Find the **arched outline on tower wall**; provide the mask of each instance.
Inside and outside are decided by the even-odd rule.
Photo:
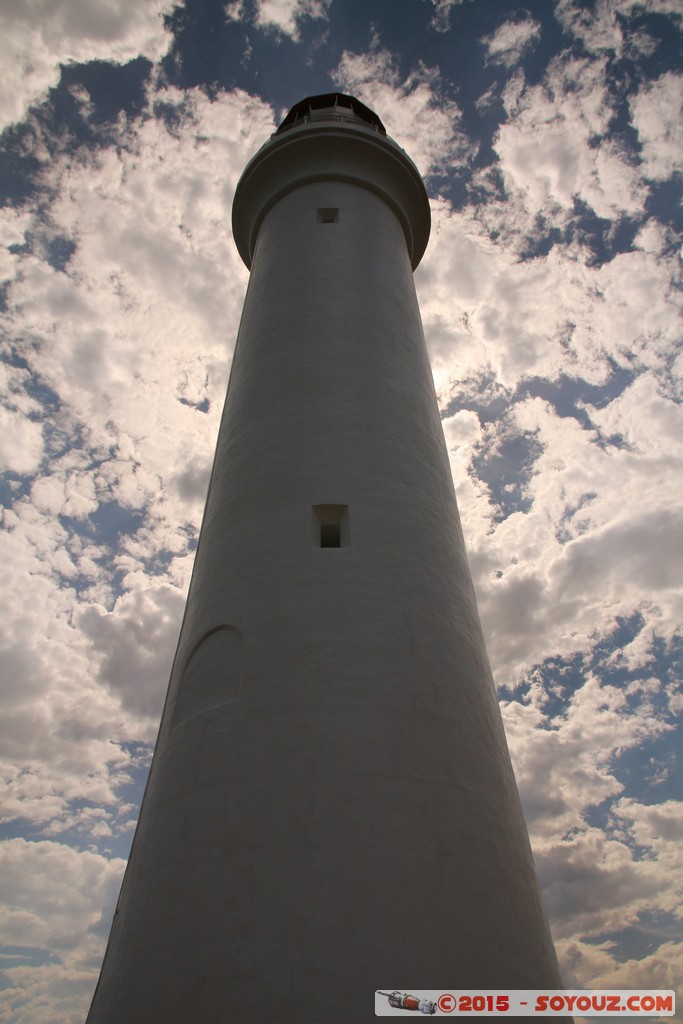
[[[172,729],[206,711],[240,699],[243,673],[244,643],[242,633],[236,626],[229,624],[220,624],[205,632],[193,646],[186,659],[180,675],[171,721]]]

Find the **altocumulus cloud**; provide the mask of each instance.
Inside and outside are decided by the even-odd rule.
[[[262,0],[224,5],[114,2],[101,9],[65,2],[3,6],[3,176],[2,323],[0,458],[4,475],[2,649],[3,891],[4,1020],[72,1024],[83,1019],[96,979],[150,756],[189,579],[229,364],[248,275],[230,240],[230,207],[238,175],[287,106],[306,94],[345,88],[373,107],[426,176],[432,204],[433,236],[416,280],[475,583],[534,850],[567,983],[579,986],[676,987],[682,959],[680,749],[683,498],[674,484],[682,469],[680,283],[675,212],[680,173],[680,8],[668,0],[481,5],[447,0],[401,5],[401,17],[371,0]]]

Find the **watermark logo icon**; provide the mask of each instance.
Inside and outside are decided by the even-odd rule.
[[[384,991],[375,990],[375,1014],[381,1016],[403,1016],[406,1010],[431,1015],[455,1017],[494,1017],[501,1021],[507,1016],[514,1020],[520,1017],[554,1017],[558,1015],[586,1014],[591,1017],[605,1017],[617,1014],[622,1018],[656,1015],[662,1017],[675,1016],[675,993],[671,990],[546,990],[542,991],[520,990],[495,991],[453,990],[449,992],[424,990],[418,995],[399,990]]]

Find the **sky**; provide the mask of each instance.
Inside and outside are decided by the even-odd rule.
[[[683,135],[680,0],[382,0],[109,0],[0,0],[0,230],[2,590],[0,620],[2,809],[0,817],[1,1024],[81,1024],[92,996],[149,766],[191,571],[220,414],[248,275],[231,240],[230,213],[235,185],[246,163],[294,103],[306,96],[340,89],[373,108],[424,175],[432,207],[431,241],[415,278],[477,596],[550,924],[567,987],[676,988],[683,1021],[683,793],[682,789],[683,449],[680,261]]]

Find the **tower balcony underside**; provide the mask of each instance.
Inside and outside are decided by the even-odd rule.
[[[417,168],[399,146],[377,132],[357,124],[321,120],[288,129],[283,135],[274,135],[257,153],[247,166],[237,186],[233,207],[232,223],[234,239],[242,260],[251,269],[259,230],[268,211],[284,196],[295,189],[315,182],[336,181],[358,185],[380,196],[396,214],[401,223],[413,271],[417,267],[427,246],[431,223],[429,200]]]

